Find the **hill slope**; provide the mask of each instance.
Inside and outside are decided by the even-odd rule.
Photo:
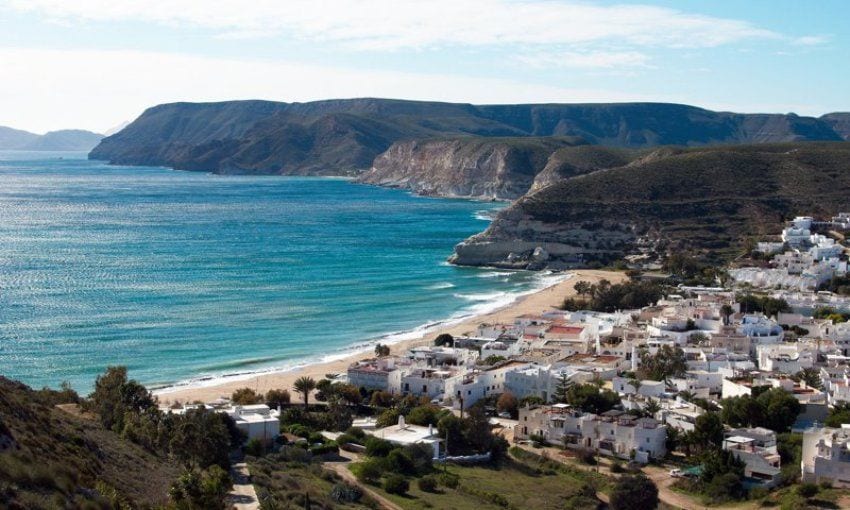
[[[850,143],[819,143],[815,144],[777,144],[686,149],[663,149],[634,157],[629,164],[565,179],[531,193],[501,212],[484,233],[474,236],[457,246],[451,260],[459,264],[530,268],[565,267],[587,260],[609,260],[641,248],[660,251],[685,250],[722,258],[734,254],[746,236],[776,233],[784,220],[799,214],[829,215],[850,208]]]
[[[103,140],[91,153],[89,158],[130,165],[163,165],[181,169],[222,173],[281,174],[334,174],[357,173],[370,168],[375,157],[390,148],[393,142],[474,135],[482,137],[551,136],[580,137],[588,143],[624,147],[817,140],[842,140],[827,120],[793,115],[756,115],[715,112],[685,105],[654,103],[506,105],[478,105],[363,98],[296,103],[277,103],[265,101],[236,101],[217,103],[172,103],[150,108],[122,131]]]
[[[71,415],[53,406],[49,396],[0,376],[0,508],[38,509],[43,508],[75,508],[97,502],[97,508],[109,508],[109,498],[116,494],[138,506],[154,506],[166,503],[168,485],[178,476],[178,467],[107,431],[97,422]]]
[[[93,148],[103,139],[103,135],[83,130],[61,130],[49,132],[43,135],[39,135],[20,130],[0,126],[0,150],[54,151],[89,151]]]

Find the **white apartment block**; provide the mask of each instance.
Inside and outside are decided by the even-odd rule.
[[[382,357],[358,361],[349,366],[347,373],[349,383],[359,388],[370,390],[386,391],[393,394],[401,394],[401,382],[403,376],[409,368],[409,364],[402,365],[396,357]]]
[[[533,435],[539,435],[553,442],[559,442],[568,447],[597,449],[602,454],[627,459],[634,458],[637,462],[646,463],[651,459],[663,457],[666,453],[666,428],[653,418],[637,418],[622,411],[609,411],[601,415],[585,414],[564,404],[520,409],[519,420],[515,427],[514,434],[516,439],[525,439]]]
[[[745,463],[745,476],[749,485],[758,485],[770,488],[775,486],[780,482],[781,460],[777,448],[776,433],[769,429],[759,427],[757,428],[748,428],[734,429],[727,433],[723,443],[723,449],[733,453],[737,458]]]

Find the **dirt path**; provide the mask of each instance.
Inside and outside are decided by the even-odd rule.
[[[341,450],[340,453],[341,460],[324,462],[323,467],[335,473],[347,482],[358,487],[362,490],[378,503],[386,510],[405,510],[398,505],[357,480],[353,473],[348,469],[348,465],[353,461],[359,460],[359,456],[350,452],[346,452]]]
[[[234,508],[238,510],[259,510],[259,503],[257,495],[253,485],[250,480],[250,475],[246,462],[240,462],[233,465],[231,471],[231,475],[234,481],[234,485],[228,496],[228,502]]]

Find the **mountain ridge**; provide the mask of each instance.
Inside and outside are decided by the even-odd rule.
[[[807,117],[790,114],[743,114],[713,111],[687,105],[667,103],[604,103],[489,105],[365,98],[292,103],[252,100],[211,103],[170,103],[151,107],[123,130],[102,140],[89,157],[117,164],[170,166],[177,169],[214,172],[223,174],[354,175],[371,169],[376,158],[398,142],[451,137],[538,137],[561,136],[583,138],[588,144],[635,148],[674,145],[692,146],[718,144],[805,141],[838,141],[844,138],[836,129],[843,125],[840,119]]]
[[[49,151],[90,151],[99,143],[103,135],[84,130],[75,129],[57,130],[40,135],[22,130],[0,126],[0,150]]]

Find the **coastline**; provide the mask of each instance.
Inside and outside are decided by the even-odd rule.
[[[518,316],[529,313],[539,313],[556,308],[566,298],[575,295],[574,285],[579,281],[595,283],[603,279],[616,283],[627,279],[624,273],[595,270],[575,270],[565,273],[565,278],[554,284],[518,297],[510,303],[485,313],[460,319],[456,322],[448,320],[431,328],[426,328],[413,338],[407,338],[389,344],[393,355],[401,354],[413,347],[431,344],[439,334],[447,333],[457,336],[474,333],[479,324],[489,322],[512,322]],[[238,388],[248,387],[263,393],[273,389],[288,389],[292,394],[292,385],[297,378],[307,376],[319,380],[329,373],[344,373],[352,362],[373,357],[371,344],[363,350],[340,354],[339,358],[310,363],[286,369],[205,381],[200,384],[178,385],[158,389],[153,391],[162,404],[183,403],[199,401],[208,402],[224,396],[228,397]],[[297,401],[297,396],[293,395],[293,401]]]

